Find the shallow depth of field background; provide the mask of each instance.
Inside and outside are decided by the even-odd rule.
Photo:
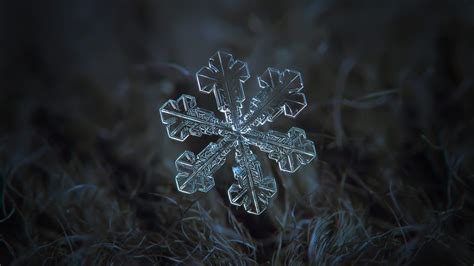
[[[474,2],[414,0],[390,1],[218,1],[140,1],[50,0],[46,1],[10,1],[0,4],[0,120],[0,264],[73,265],[234,264],[283,264],[346,265],[350,264],[471,265],[474,261],[474,156]],[[184,93],[196,96],[199,106],[216,111],[213,96],[199,94],[194,74],[216,50],[226,51],[249,64],[252,77],[246,84],[247,99],[257,92],[256,76],[269,67],[294,69],[302,73],[309,106],[295,119],[281,118],[269,127],[285,132],[293,126],[305,129],[309,138],[316,143],[319,158],[293,175],[280,172],[275,162],[255,150],[265,174],[276,176],[278,193],[269,209],[262,216],[253,216],[229,204],[226,191],[232,183],[233,154],[215,176],[216,187],[206,194],[187,195],[176,192],[174,160],[186,149],[197,153],[215,138],[189,138],[183,144],[170,140],[156,110],[168,99],[175,99]]]

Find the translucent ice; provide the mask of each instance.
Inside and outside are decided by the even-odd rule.
[[[275,179],[270,176],[263,176],[261,165],[252,151],[251,146],[257,147],[278,163],[282,171],[293,173],[303,165],[310,163],[316,156],[315,144],[306,138],[305,130],[293,127],[286,134],[271,130],[264,133],[256,128],[274,120],[282,114],[294,118],[307,106],[306,99],[302,91],[303,85],[300,72],[285,70],[281,72],[270,67],[258,78],[259,92],[250,101],[248,112],[243,112],[245,97],[243,85],[250,77],[247,64],[239,60],[234,60],[232,54],[218,52],[210,58],[208,66],[202,68],[196,74],[200,92],[214,94],[218,110],[224,114],[225,121],[218,118],[213,112],[197,107],[195,97],[188,95],[183,95],[176,100],[169,100],[160,109],[161,120],[166,125],[168,136],[174,140],[183,141],[190,136],[213,135],[221,136],[216,143],[211,143],[197,155],[190,151],[185,151],[176,161],[177,175],[175,179],[178,190],[184,193],[207,192],[214,186],[214,173],[225,163],[227,155],[234,150],[237,165],[233,167],[235,182],[227,191],[231,204],[244,207],[247,212],[258,215],[264,211],[277,190]]]

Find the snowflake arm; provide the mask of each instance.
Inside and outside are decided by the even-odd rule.
[[[218,52],[209,59],[209,66],[201,68],[196,75],[198,82],[200,92],[211,93],[213,91],[219,111],[224,113],[226,118],[226,122],[232,125],[234,129],[238,129],[242,114],[242,104],[245,100],[245,96],[242,85],[250,77],[247,65],[246,63],[239,60],[234,60],[232,55],[224,52]]]
[[[306,98],[302,92],[303,86],[301,75],[299,72],[293,71],[288,69],[282,72],[272,68],[268,68],[262,75],[258,77],[258,82],[261,89],[259,93],[251,100],[249,113],[244,116],[245,123],[242,128],[246,129],[250,126],[256,127],[265,124],[267,121],[272,122],[282,113],[290,117],[295,117],[307,106]]]
[[[306,136],[305,131],[301,129],[292,127],[287,134],[286,134],[271,130],[267,132],[261,132],[253,129],[246,133],[245,136],[248,140],[249,144],[256,146],[262,151],[268,153],[269,158],[276,161],[279,165],[281,171],[293,173],[296,172],[302,165],[306,165],[312,161],[316,156],[316,150],[313,141],[307,139]]]
[[[270,200],[275,194],[277,189],[275,181],[273,177],[263,177],[260,163],[252,152],[249,146],[242,141],[238,141],[236,148],[236,160],[239,166],[233,167],[234,177],[237,182],[232,185],[227,192],[232,205],[243,206],[245,210],[250,213],[258,215],[262,213],[266,208]]]
[[[211,143],[196,156],[190,151],[185,151],[175,162],[178,173],[175,179],[178,190],[187,194],[191,194],[197,191],[206,192],[210,190],[214,185],[214,179],[212,175],[224,164],[228,154],[232,149],[235,143],[233,138],[231,135],[221,138],[215,143]]]
[[[179,141],[183,141],[190,135],[201,137],[202,134],[211,135],[222,135],[226,132],[230,132],[232,130],[216,118],[213,112],[200,108],[196,107],[196,101],[195,97],[187,95],[183,95],[176,100],[168,100],[160,109],[161,120],[165,124],[169,138]]]

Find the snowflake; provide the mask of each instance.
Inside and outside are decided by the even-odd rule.
[[[264,211],[277,190],[275,179],[270,176],[263,177],[261,165],[249,146],[254,146],[267,153],[269,158],[277,162],[281,171],[293,173],[299,169],[301,165],[306,165],[317,156],[313,141],[307,139],[304,130],[293,127],[286,134],[271,130],[264,132],[257,129],[267,122],[272,122],[282,114],[294,118],[307,106],[306,97],[302,92],[303,86],[301,73],[287,69],[282,72],[270,67],[257,79],[260,89],[256,96],[252,98],[247,112],[243,114],[242,110],[245,99],[243,84],[250,78],[247,63],[233,59],[233,55],[219,51],[209,59],[209,66],[201,68],[196,75],[200,91],[209,94],[213,92],[219,111],[225,114],[225,121],[218,118],[213,112],[197,107],[196,100],[193,96],[183,95],[176,100],[169,100],[159,109],[162,122],[166,125],[168,136],[172,139],[182,142],[190,136],[215,135],[220,137],[216,143],[212,142],[197,155],[190,151],[185,151],[175,162],[178,173],[175,178],[177,189],[181,192],[190,194],[198,191],[207,192],[215,185],[213,174],[224,165],[227,155],[235,149],[236,166],[232,169],[236,181],[228,190],[228,196],[231,204],[244,207],[247,212],[258,215]]]

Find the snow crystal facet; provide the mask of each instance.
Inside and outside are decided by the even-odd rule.
[[[218,52],[209,59],[209,65],[198,71],[196,75],[200,91],[208,94],[213,93],[219,111],[225,115],[225,121],[221,120],[212,112],[198,107],[195,98],[189,95],[183,95],[176,100],[169,100],[159,109],[162,122],[166,125],[168,136],[176,141],[185,141],[189,136],[216,135],[221,137],[216,143],[211,143],[197,155],[190,151],[185,151],[176,161],[177,174],[175,178],[177,189],[181,192],[190,194],[197,191],[208,192],[214,185],[214,173],[224,164],[229,153],[234,150],[237,165],[232,168],[235,182],[227,191],[231,204],[244,207],[247,212],[258,215],[264,211],[277,190],[277,186],[274,177],[263,175],[261,166],[251,148],[253,146],[268,154],[269,158],[277,162],[281,171],[293,173],[303,165],[310,163],[316,156],[315,144],[306,138],[305,130],[293,127],[286,133],[270,130],[266,132],[258,131],[258,127],[268,122],[272,122],[282,114],[294,118],[307,106],[306,99],[302,91],[303,85],[300,73],[292,70],[281,71],[269,67],[258,79],[260,90],[250,101],[248,112],[243,112],[245,97],[243,85],[250,77],[247,64],[239,60],[235,60],[231,54]]]

